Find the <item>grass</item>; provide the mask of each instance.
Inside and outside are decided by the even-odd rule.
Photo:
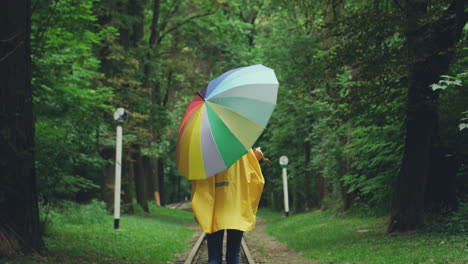
[[[125,263],[165,263],[176,260],[176,254],[182,252],[189,247],[194,230],[188,229],[188,225],[193,224],[193,214],[189,212],[152,206],[149,214],[138,216],[123,215],[120,220],[120,229],[116,230],[113,227],[114,218],[98,205],[79,206],[75,204],[69,204],[68,208],[52,212],[50,216],[52,222],[47,227],[47,232],[44,238],[47,250],[44,258],[18,258],[5,263]]]
[[[270,211],[261,210],[258,216],[270,222],[267,227],[267,232],[275,237],[280,241],[287,243],[288,247],[304,253],[305,258],[317,260],[321,263],[406,263],[468,263],[468,238],[463,235],[453,235],[441,233],[415,232],[400,234],[385,234],[386,218],[365,218],[354,216],[337,216],[329,212],[318,211],[291,216],[283,219],[280,212],[276,216]]]
[[[111,264],[146,263],[169,263],[175,261],[175,255],[189,248],[194,231],[186,227],[194,224],[192,213],[174,209],[160,208],[150,204],[150,213],[137,216],[122,215],[119,230],[113,230],[113,217],[107,213],[98,201],[89,205],[65,204],[62,208],[52,210],[49,216],[49,223],[46,227],[46,234],[44,238],[47,250],[42,257],[25,257],[13,259],[0,259],[0,263],[18,264],[47,263],[55,264],[60,263],[96,263]],[[401,234],[385,234],[386,218],[379,218],[351,216],[337,216],[330,212],[319,211],[283,217],[283,213],[261,209],[258,216],[268,221],[267,232],[297,251],[303,252],[306,258],[316,260],[320,263],[399,263],[468,263],[468,236],[431,232],[413,232]]]

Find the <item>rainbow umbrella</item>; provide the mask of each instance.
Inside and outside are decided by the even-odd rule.
[[[249,150],[265,128],[276,105],[278,85],[278,81],[273,70],[262,65],[252,65],[231,70],[214,79],[201,91],[197,94],[188,107],[180,125],[176,153],[177,167],[180,173],[190,180],[205,179],[228,168],[245,154]]]

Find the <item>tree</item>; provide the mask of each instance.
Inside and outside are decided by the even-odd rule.
[[[319,89],[312,81],[322,74],[315,72],[321,63],[315,60],[314,55],[319,49],[319,44],[314,33],[311,33],[303,22],[306,18],[299,8],[285,3],[284,5],[278,6],[273,5],[265,7],[258,16],[258,23],[256,30],[255,43],[262,63],[274,69],[278,77],[279,83],[278,103],[266,130],[257,144],[262,147],[267,155],[276,159],[283,155],[290,157],[290,163],[288,167],[290,177],[291,199],[292,211],[309,210],[318,203],[314,190],[316,186],[314,180],[320,174],[313,169],[312,160],[316,158],[312,155],[312,147],[318,144],[310,137],[316,127],[314,122],[321,111],[316,99],[310,96],[311,92]],[[279,192],[282,188],[281,181],[277,179],[266,181],[265,196],[269,198],[268,194]],[[266,167],[265,174],[275,174],[275,168]],[[268,200],[270,205],[282,205],[279,201]],[[271,195],[271,197],[281,198],[281,195]],[[290,137],[293,130],[294,137]]]
[[[99,70],[100,62],[96,55],[96,48],[101,42],[102,37],[110,34],[107,27],[96,27],[96,17],[92,12],[93,0],[62,0],[58,1],[40,1],[35,4],[32,19],[31,43],[32,51],[32,79],[35,120],[36,166],[40,201],[46,203],[66,199],[84,202],[99,197],[99,187],[98,182],[101,178],[102,168],[108,162],[99,155],[101,137],[106,131],[104,120],[111,120],[111,111],[104,111],[110,108],[109,99],[113,94],[112,89],[103,86]]]
[[[328,87],[328,93],[332,100],[327,102],[332,106],[343,106],[339,110],[352,127],[347,133],[353,137],[344,144],[347,154],[353,157],[350,171],[339,178],[351,187],[347,191],[356,190],[367,202],[393,194],[392,214],[388,232],[418,229],[423,225],[424,203],[427,177],[431,168],[430,160],[436,138],[438,137],[437,94],[430,89],[430,84],[436,83],[441,75],[447,72],[462,29],[466,22],[464,2],[460,1],[331,1],[337,4],[345,3],[344,8],[335,21],[315,24],[325,40],[333,36],[333,45],[326,51],[331,55],[326,67]],[[402,132],[398,131],[398,115],[406,119]],[[396,159],[403,149],[402,161],[399,170],[395,169]],[[384,186],[389,186],[396,179],[395,189],[388,192]],[[406,141],[401,149],[399,143],[401,136],[395,137],[400,132]],[[341,77],[346,77],[348,71],[352,77],[339,82]],[[402,106],[406,107],[406,112],[401,111]],[[407,97],[406,102],[401,99]]]
[[[408,95],[406,125],[406,140],[403,159],[392,205],[390,224],[388,228],[389,232],[413,230],[424,226],[424,202],[427,179],[431,168],[430,163],[431,151],[438,134],[437,128],[438,120],[436,104],[438,95],[431,89],[430,85],[438,82],[441,75],[447,73],[457,43],[460,38],[462,30],[467,20],[464,1],[454,0],[434,5],[429,1],[419,0],[417,1],[402,1],[399,7],[405,15],[406,27],[404,31],[406,39],[406,48],[409,60],[408,65]],[[430,42],[434,45],[426,45]]]
[[[31,26],[31,1],[7,1],[0,12],[0,20],[2,25],[0,33],[0,80],[2,84],[0,92],[0,146],[2,153],[0,167],[1,174],[0,183],[0,242],[0,255],[8,255],[19,251],[28,252],[39,249],[41,242],[37,196],[34,151],[34,127],[32,105],[30,32]]]
[[[126,108],[129,113],[129,119],[125,126],[124,147],[124,170],[122,183],[123,197],[123,210],[130,212],[134,209],[132,205],[133,193],[135,193],[137,202],[144,211],[148,211],[147,201],[148,197],[148,186],[147,181],[149,172],[142,169],[144,165],[141,156],[141,148],[149,134],[144,127],[148,119],[148,112],[143,110],[149,105],[141,102],[145,92],[141,90],[141,82],[139,75],[141,67],[140,62],[141,56],[144,22],[144,0],[129,0],[127,1],[102,1],[96,5],[94,12],[99,16],[99,22],[102,27],[111,29],[104,39],[100,50],[101,70],[104,74],[103,82],[105,86],[112,87],[116,95],[113,99],[113,105]],[[103,197],[109,208],[112,207],[114,179],[113,171],[110,167],[102,185]],[[107,159],[113,160],[115,144],[114,140],[115,134],[111,132],[104,135],[110,139],[110,144],[102,144],[101,154]]]
[[[174,36],[183,26],[191,23],[199,19],[210,15],[217,11],[217,7],[210,7],[205,10],[202,5],[197,5],[189,1],[168,1],[154,0],[152,8],[152,18],[150,28],[150,33],[147,44],[147,49],[144,64],[144,75],[142,84],[145,89],[149,90],[151,107],[149,128],[151,135],[151,140],[150,147],[154,148],[161,143],[162,131],[167,125],[167,108],[167,104],[169,97],[169,92],[173,74],[168,66],[168,70],[164,69],[164,59],[168,58],[161,53],[173,54],[177,47],[177,44],[168,39],[172,37],[177,40]],[[156,156],[151,159],[151,180],[155,198],[160,197],[166,197],[163,193],[164,189],[164,161],[162,157]],[[163,198],[162,204],[166,203]]]
[[[312,170],[319,186],[319,198],[326,189],[320,175],[327,179],[329,190],[341,190],[344,208],[349,207],[350,191],[357,195],[359,201],[376,209],[389,209],[394,191],[393,185],[398,177],[398,172],[413,168],[411,174],[400,177],[402,181],[396,184],[402,188],[394,195],[403,197],[393,205],[404,207],[408,205],[408,201],[416,202],[419,212],[421,216],[424,204],[417,201],[424,199],[426,177],[429,169],[429,160],[437,135],[437,119],[435,115],[438,95],[430,90],[429,84],[437,82],[440,75],[446,73],[462,27],[466,21],[463,17],[465,8],[462,1],[419,1],[415,6],[413,1],[371,1],[367,0],[349,1],[336,0],[330,1],[297,0],[287,4],[282,1],[275,1],[278,5],[271,9],[273,14],[263,24],[268,25],[289,8],[298,12],[289,12],[296,21],[289,25],[267,27],[263,36],[255,38],[258,43],[288,39],[288,44],[267,48],[266,55],[277,49],[286,49],[307,36],[317,36],[290,50],[298,50],[297,54],[286,56],[287,50],[270,57],[281,57],[281,62],[268,61],[286,77],[280,80],[280,89],[294,83],[288,90],[300,98],[288,97],[291,102],[320,106],[312,112],[312,120],[297,113],[287,121],[292,123],[297,121],[299,125],[276,128],[276,112],[269,127],[275,129],[272,133],[281,135],[280,129],[295,130],[295,135],[310,134],[313,143],[312,157],[316,167]],[[288,146],[289,152],[297,152],[298,143]],[[301,126],[309,119],[312,130],[306,133],[307,126]],[[306,62],[296,66],[288,62],[289,57],[295,62]],[[322,44],[315,51],[307,49],[318,43]],[[431,110],[433,114],[431,123],[426,122]],[[284,28],[280,36],[274,32]],[[277,111],[284,111],[279,103]],[[403,124],[402,119],[408,120],[408,124]],[[406,138],[406,154],[403,158]],[[426,142],[416,143],[425,138]],[[291,172],[295,165],[292,160]],[[288,69],[295,69],[287,73]],[[415,182],[410,184],[406,180]]]

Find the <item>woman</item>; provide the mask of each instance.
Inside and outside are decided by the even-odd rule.
[[[270,164],[268,159],[264,158],[260,148],[252,149],[239,160],[226,170],[219,173],[205,180],[196,180],[192,181],[192,207],[197,221],[203,231],[207,233],[209,264],[222,264],[222,246],[224,230],[227,230],[227,237],[226,260],[227,264],[234,264],[239,263],[239,258],[240,248],[243,232],[252,230],[255,226],[257,210],[264,184],[264,180],[258,160],[262,159],[266,162]]]

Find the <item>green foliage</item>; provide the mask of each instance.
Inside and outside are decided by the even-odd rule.
[[[466,68],[468,64],[467,47],[457,51],[454,62],[451,64],[448,76],[455,76],[450,79],[454,82],[461,82],[461,86],[445,84],[447,89],[440,90],[439,99],[439,105],[438,112],[440,119],[439,123],[441,139],[443,140],[444,151],[449,155],[456,158],[458,165],[458,171],[456,175],[456,186],[462,196],[466,191],[466,179],[468,172],[466,164],[468,164],[468,148],[466,148],[468,141],[468,130],[464,129],[466,126],[468,115],[467,111],[468,107],[468,89],[466,89],[468,82],[466,72]],[[467,32],[465,27],[464,35],[466,40]],[[458,197],[461,201],[466,197]]]
[[[93,152],[93,145],[87,146],[87,142],[93,143],[92,134],[77,134],[68,132],[67,128],[71,129],[68,124],[62,124],[62,127],[51,127],[49,122],[36,121],[36,136],[37,156],[36,167],[39,178],[39,190],[44,199],[53,199],[54,197],[69,198],[74,198],[74,195],[80,191],[89,191],[98,190],[99,186],[96,183],[96,179],[91,176],[97,177],[100,173],[101,168],[106,164],[105,160],[95,152]]]
[[[452,86],[461,86],[462,84],[460,77],[467,76],[468,76],[468,72],[463,73],[456,76],[458,77],[452,77],[447,75],[443,75],[441,76],[441,80],[436,84],[431,85],[431,88],[435,91],[440,89],[441,90],[445,90],[447,87]]]
[[[319,261],[319,263],[396,263],[462,263],[468,260],[464,251],[466,239],[463,234],[450,235],[435,233],[425,233],[421,232],[391,235],[385,233],[385,218],[366,218],[349,215],[343,216],[338,216],[329,211],[316,211],[309,213],[295,215],[285,218],[278,218],[267,226],[267,232],[275,237],[280,241],[287,243],[288,247],[303,253],[306,258]]]
[[[33,14],[32,42],[34,71],[32,83],[34,87],[34,109],[36,117],[36,166],[38,175],[40,196],[45,200],[52,200],[58,198],[74,199],[76,194],[80,192],[87,192],[96,197],[101,170],[107,162],[98,154],[97,141],[100,132],[101,112],[110,108],[109,99],[113,94],[112,89],[103,86],[98,82],[102,75],[99,71],[100,61],[96,54],[96,49],[101,40],[101,36],[108,34],[110,30],[106,28],[98,31],[95,23],[97,19],[92,12],[94,0],[81,1],[67,0],[54,3],[39,2]]]
[[[189,212],[164,208],[158,208],[151,211],[155,214],[144,216],[133,216],[121,215],[120,230],[113,229],[113,217],[106,212],[102,202],[95,201],[87,205],[80,205],[72,203],[64,203],[58,208],[51,209],[50,216],[51,221],[47,231],[45,242],[48,249],[47,253],[48,263],[161,263],[174,260],[175,256],[187,248],[194,231],[185,227],[185,225],[193,223],[193,215]]]
[[[458,88],[465,86],[468,81],[468,71],[465,71],[458,74],[454,77],[446,75],[442,75],[440,81],[436,84],[432,84],[431,87],[434,91],[441,90],[445,90],[450,87],[452,89],[453,89],[458,86]],[[468,111],[465,111],[461,113],[460,124],[458,125],[459,129],[460,130],[464,130],[462,129],[468,128]],[[459,63],[463,65],[463,62]]]
[[[270,205],[276,208],[282,208],[282,184],[281,175],[277,161],[281,155],[285,155],[289,157],[288,173],[291,197],[292,210],[302,210],[304,205],[303,201],[308,192],[312,194],[313,203],[316,199],[316,194],[312,185],[307,186],[305,176],[304,144],[309,140],[313,146],[317,143],[310,137],[315,128],[314,122],[327,108],[310,95],[321,86],[316,87],[314,82],[321,74],[313,71],[320,67],[321,59],[316,56],[320,51],[316,38],[301,22],[303,18],[297,13],[297,8],[291,6],[283,9],[273,4],[261,9],[261,16],[257,25],[256,48],[261,52],[259,56],[261,63],[274,69],[280,83],[278,97],[278,103],[266,130],[259,140],[256,145],[261,146],[266,156],[272,160],[274,165],[270,167],[264,166],[263,170],[266,177],[265,197]],[[312,171],[313,177],[317,175],[316,171]]]
[[[457,234],[467,234],[468,232],[468,202],[460,202],[456,211],[451,214],[448,220],[446,225],[447,229],[450,233]]]
[[[157,48],[161,55],[154,66],[158,75],[151,78],[160,85],[160,93],[159,100],[163,101],[165,94],[169,92],[167,104],[159,104],[151,107],[153,113],[150,119],[158,133],[158,138],[153,142],[146,142],[141,152],[146,156],[162,158],[164,162],[164,200],[182,200],[190,197],[190,183],[177,172],[174,155],[180,121],[189,103],[193,98],[196,92],[202,90],[210,80],[228,70],[242,66],[262,62],[255,59],[259,51],[249,45],[247,36],[253,29],[254,25],[240,19],[240,11],[246,12],[237,0],[224,3],[214,3],[210,1],[181,1],[171,4],[171,1],[162,1],[162,14],[168,17],[170,26],[173,21],[181,21],[193,15],[210,13],[210,15],[204,16],[185,24],[167,35]],[[172,14],[167,14],[169,7],[180,5],[179,11]],[[191,14],[184,14],[188,10],[192,10]],[[182,9],[186,5],[189,9]]]
[[[405,37],[408,29],[399,6],[393,1],[355,1],[337,2],[333,5],[326,1],[253,1],[249,0],[219,1],[203,0],[161,1],[160,14],[153,14],[153,1],[135,1],[144,5],[142,14],[132,13],[138,9],[127,1],[62,0],[54,3],[39,1],[34,9],[32,42],[34,70],[33,77],[36,123],[37,167],[41,197],[45,200],[78,199],[88,200],[101,194],[100,189],[113,184],[103,176],[112,165],[115,137],[111,114],[113,106],[125,107],[130,112],[124,135],[124,161],[134,162],[135,153],[163,161],[163,201],[180,200],[190,196],[190,182],[177,173],[174,155],[180,121],[195,92],[201,90],[211,79],[232,68],[260,63],[274,69],[280,83],[277,106],[267,128],[257,143],[273,162],[274,166],[262,166],[266,179],[262,204],[275,208],[282,208],[282,182],[277,161],[282,154],[289,156],[290,199],[293,210],[304,211],[306,196],[311,206],[341,208],[347,194],[355,198],[359,205],[369,210],[387,209],[393,192],[392,184],[398,174],[404,140],[404,123],[408,80],[408,64],[420,59],[418,54],[407,54]],[[466,117],[466,50],[460,50],[451,71],[432,87],[440,94],[440,128],[447,147],[460,160],[459,180],[466,176]],[[430,6],[431,13],[422,22],[433,28],[447,0]],[[157,29],[155,42],[150,43],[151,29]],[[153,28],[153,15],[157,15],[159,27]],[[310,161],[304,155],[310,151]]]
[[[397,65],[394,54],[400,53],[404,43],[400,35],[392,31],[398,24],[391,24],[388,16],[380,18],[377,23],[369,20],[376,15],[376,10],[369,8],[370,2],[348,3],[342,17],[323,11],[335,8],[338,14],[339,6],[329,6],[323,2],[297,1],[295,6],[276,1],[266,13],[257,38],[257,46],[262,48],[264,61],[276,70],[280,84],[278,103],[267,130],[258,143],[273,160],[282,155],[289,155],[291,163],[288,168],[293,196],[292,203],[303,200],[308,187],[311,193],[312,204],[323,206],[318,199],[318,192],[323,191],[328,195],[327,201],[335,206],[342,207],[335,201],[342,200],[343,192],[352,192],[360,202],[368,203],[375,208],[388,205],[392,190],[392,183],[398,173],[403,143],[401,126],[405,94],[400,77],[405,68]],[[304,144],[307,140],[311,142],[310,174],[306,174],[307,165],[304,159]],[[267,183],[266,192],[281,193],[281,180],[276,178]],[[326,180],[326,186],[319,186],[319,177]],[[272,175],[274,169],[266,168],[264,173]],[[306,177],[314,177],[308,180],[312,186],[306,186]]]
[[[399,127],[389,125],[381,127],[375,126],[354,128],[350,135],[352,139],[350,143],[346,145],[346,154],[352,158],[352,169],[349,174],[344,175],[341,179],[345,185],[349,186],[348,192],[356,191],[372,205],[378,208],[389,208],[393,190],[394,182],[399,171],[403,145],[401,134]]]
[[[95,47],[100,42],[99,32],[94,32],[94,22],[96,18],[91,11],[93,0],[81,1],[75,5],[73,0],[58,2],[55,13],[51,14],[46,14],[51,16],[55,23],[45,28],[40,28],[33,27],[32,38],[35,56],[33,61],[36,73],[33,77],[33,84],[36,89],[35,95],[36,111],[49,111],[58,114],[65,112],[76,115],[83,115],[96,112],[107,107],[106,101],[112,94],[110,89],[97,86],[96,79],[102,75],[98,70],[100,62],[95,53]],[[44,23],[43,13],[47,11],[48,6],[43,6],[44,10],[39,10],[33,14],[33,21],[38,21],[33,25],[40,25]]]
[[[449,212],[445,216],[437,215],[432,215],[428,222],[428,229],[434,232],[454,234],[460,234],[464,235],[468,234],[468,202],[464,201],[461,201],[458,206],[457,210]]]
[[[468,128],[468,111],[466,111],[461,113],[464,117],[460,120],[461,122],[459,125],[459,130],[464,130],[462,129]]]
[[[51,228],[55,225],[71,224],[75,225],[86,224],[96,224],[104,222],[109,216],[109,214],[105,208],[105,204],[101,201],[97,200],[93,200],[88,204],[78,204],[73,202],[67,201],[61,201],[55,205],[51,209],[50,205],[46,205],[41,208],[41,221],[49,221],[45,225]]]

